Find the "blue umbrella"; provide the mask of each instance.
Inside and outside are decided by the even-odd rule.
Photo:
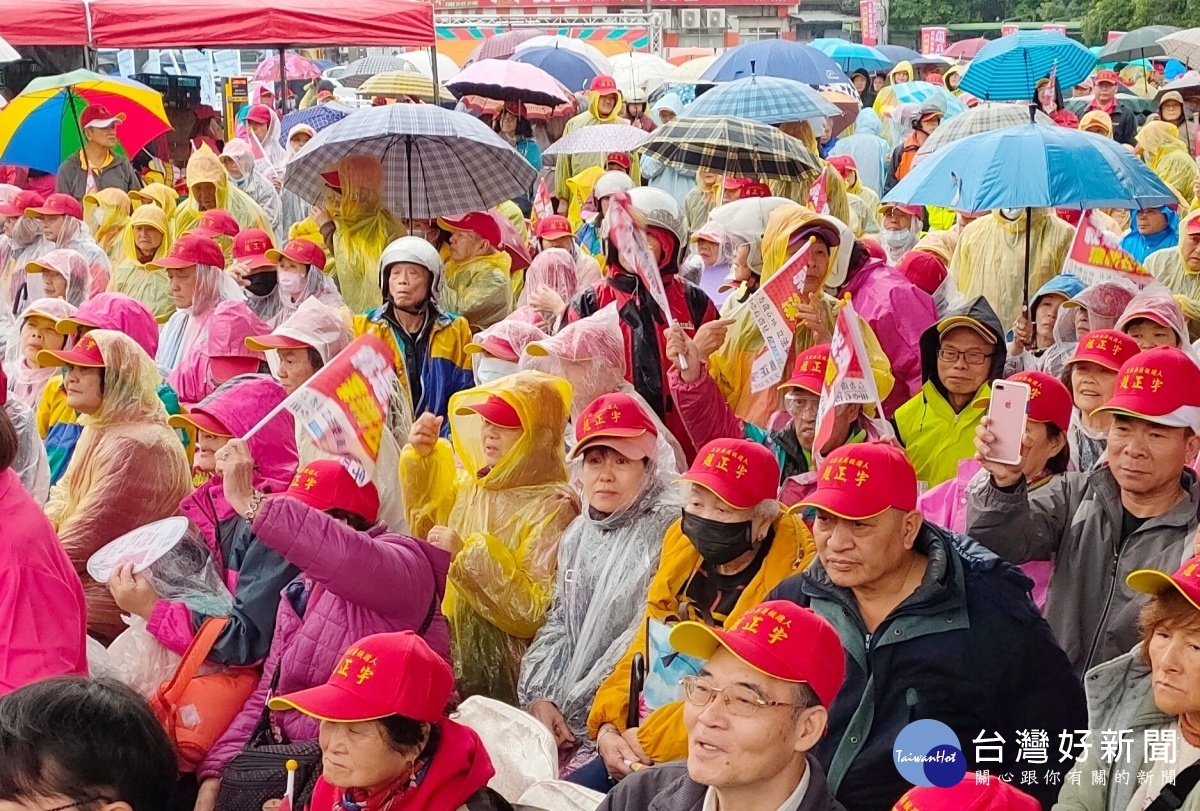
[[[1089,75],[1096,64],[1096,57],[1088,48],[1058,32],[1036,31],[1022,31],[994,40],[982,48],[970,64],[960,82],[960,89],[985,100],[1003,100],[1028,101],[1033,98],[1037,81],[1048,76],[1055,69],[1057,86],[1069,88],[1075,86]]]
[[[729,116],[746,119],[765,124],[776,124],[840,116],[840,110],[808,85],[796,81],[765,76],[752,76],[744,79],[718,84],[700,96],[688,106],[684,114],[688,116]]]
[[[317,132],[346,117],[354,109],[337,102],[330,102],[289,113],[282,119],[280,129],[280,144],[286,147],[286,140],[292,127],[303,124],[310,126]]]
[[[715,82],[727,82],[756,75],[789,79],[817,87],[852,86],[844,71],[828,56],[817,49],[797,42],[773,39],[753,42],[726,51],[703,75],[703,80]]]
[[[830,57],[848,74],[858,70],[871,72],[890,68],[893,63],[884,54],[872,47],[835,38],[821,38],[812,40],[810,44]]]
[[[907,61],[914,65],[925,60],[924,56],[913,49],[897,45],[880,45],[875,48],[893,63],[893,65],[903,61]]]
[[[583,54],[556,47],[536,47],[518,51],[512,58],[513,61],[529,64],[540,68],[562,83],[572,92],[578,92],[586,90],[592,81],[598,74],[597,68]]]

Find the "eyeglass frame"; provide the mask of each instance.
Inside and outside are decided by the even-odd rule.
[[[981,366],[987,363],[996,353],[995,351],[987,352],[978,349],[962,350],[951,347],[939,346],[936,351],[937,359],[949,364],[956,364],[961,357],[968,366]],[[972,352],[980,352],[982,357],[978,362],[971,361],[967,356]],[[945,357],[943,353],[953,353],[953,358]]]
[[[813,705],[805,703],[795,703],[767,700],[755,695],[754,699],[748,702],[749,706],[753,708],[749,713],[742,715],[732,709],[732,700],[727,693],[732,689],[744,690],[753,695],[753,691],[743,685],[731,685],[725,688],[717,688],[699,684],[699,676],[686,676],[680,681],[683,687],[685,700],[692,705],[699,707],[709,707],[719,695],[726,710],[738,717],[752,717],[760,708],[795,708],[806,709]],[[710,695],[707,701],[701,703],[692,699],[692,690],[697,687],[708,691]]]
[[[789,404],[789,400],[797,401],[810,402],[815,396],[815,405],[800,412],[802,414],[810,410],[815,414],[819,409],[820,398],[803,389],[791,388],[784,394],[783,399],[784,409],[790,413],[793,411],[793,407]]]

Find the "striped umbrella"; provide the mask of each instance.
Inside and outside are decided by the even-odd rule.
[[[104,76],[85,70],[77,70],[62,75],[36,78],[0,112],[0,162],[54,173],[65,158],[79,151],[84,143],[79,117],[89,105],[102,105],[113,115],[122,114],[126,119],[115,127],[118,141],[126,154],[134,154],[155,138],[171,129],[164,109],[162,95],[143,84],[116,76]]]
[[[464,64],[464,67],[478,61],[485,59],[507,59],[513,55],[518,45],[527,40],[543,35],[542,30],[532,29],[519,29],[488,37],[472,52]]]
[[[409,97],[428,102],[436,102],[435,90],[432,80],[413,70],[404,70],[382,73],[365,80],[356,90],[357,94],[365,96],[375,96],[389,98],[398,98]],[[441,97],[450,96],[448,92]]]
[[[761,178],[798,179],[815,179],[820,171],[819,161],[799,140],[786,135],[772,126],[730,117],[680,117],[654,131],[642,145],[645,153],[675,167],[703,170],[719,174]]]
[[[1088,76],[1096,64],[1096,57],[1088,48],[1056,31],[1022,31],[992,41],[979,51],[961,78],[959,89],[983,100],[1030,101],[1034,96],[1037,81],[1048,76],[1054,70],[1058,87],[1072,88]]]
[[[686,107],[685,114],[690,117],[705,116],[730,116],[767,124],[778,124],[839,116],[839,109],[806,84],[786,79],[764,76],[752,76],[747,78],[719,84],[699,97]]]
[[[969,136],[1000,129],[1026,124],[1030,122],[1029,105],[991,102],[984,102],[940,125],[918,150],[915,162],[919,162],[940,148]],[[1036,110],[1032,121],[1037,125],[1058,126],[1044,111]]]
[[[629,152],[638,148],[649,138],[649,134],[636,127],[625,124],[598,124],[591,126],[583,127],[568,134],[544,151],[545,155],[593,154],[615,152]]]
[[[346,66],[345,71],[338,80],[344,87],[357,88],[368,79],[381,73],[403,71],[419,73],[416,67],[409,61],[396,57],[366,57],[355,61]]]

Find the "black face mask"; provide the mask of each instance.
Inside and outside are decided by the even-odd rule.
[[[743,522],[729,523],[715,521],[703,518],[690,513],[685,508],[682,513],[681,530],[707,563],[714,565],[725,565],[753,549],[752,534],[752,522],[748,520]]]
[[[276,289],[278,282],[277,270],[269,270],[253,274],[249,279],[248,291],[253,295],[260,298],[268,295]]]

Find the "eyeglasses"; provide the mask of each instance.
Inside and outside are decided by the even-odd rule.
[[[719,689],[700,682],[697,677],[690,676],[682,679],[683,686],[686,700],[694,705],[704,707],[710,704],[716,696],[720,696],[727,710],[733,715],[745,717],[753,715],[760,707],[795,707],[806,708],[807,704],[799,704],[764,700],[749,688],[739,685],[734,685]]]
[[[960,357],[965,359],[966,364],[976,366],[981,365],[988,361],[994,354],[994,352],[986,352],[976,349],[962,351],[951,347],[940,347],[937,352],[938,359],[946,363],[952,364],[957,363]]]
[[[94,803],[107,803],[111,801],[103,797],[92,797],[83,799],[69,804],[60,806],[50,809],[45,809],[42,811],[66,811],[72,809],[90,805]]]
[[[788,412],[799,415],[816,414],[819,407],[819,399],[807,394],[803,394],[798,392],[787,392],[784,397],[784,407]]]

